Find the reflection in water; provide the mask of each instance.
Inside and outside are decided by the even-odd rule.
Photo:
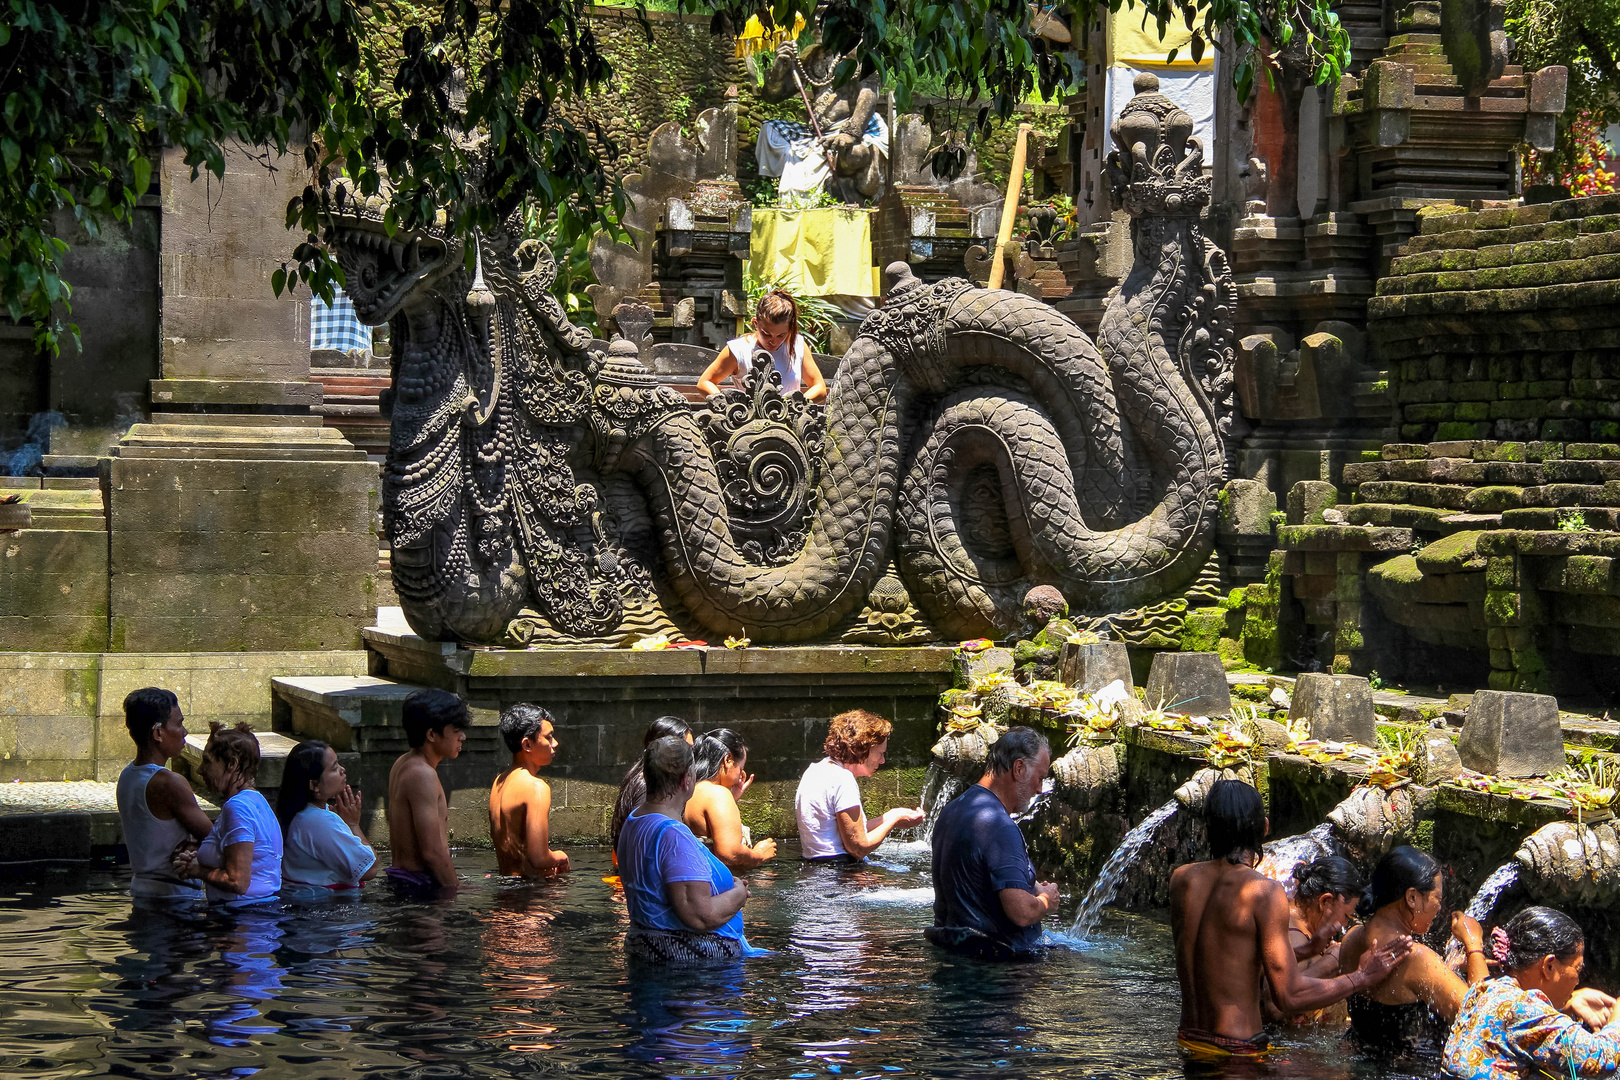
[[[841,869],[802,866],[793,849],[749,876],[748,934],[771,954],[735,965],[683,973],[627,967],[623,955],[624,907],[601,877],[611,871],[606,850],[575,851],[575,873],[533,885],[485,875],[494,862],[485,852],[457,855],[467,886],[452,901],[410,902],[374,885],[351,902],[286,903],[282,913],[131,911],[126,877],[106,875],[0,884],[0,1074],[8,1079],[83,1075],[327,1077],[526,1077],[563,1073],[607,1076],[820,1078],[1008,1076],[1163,1080],[1185,1072],[1172,1041],[1178,1005],[1168,928],[1148,919],[1110,913],[1083,947],[1054,950],[1047,962],[1000,966],[955,958],[926,944],[920,931],[932,918],[927,848],[920,844],[884,845],[884,865]],[[1350,1056],[1338,1034],[1290,1030],[1266,1074],[1279,1080],[1354,1080],[1388,1073]]]

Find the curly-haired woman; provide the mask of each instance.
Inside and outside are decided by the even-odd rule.
[[[877,849],[892,830],[920,825],[925,817],[920,809],[892,808],[876,819],[864,815],[857,778],[871,776],[884,763],[892,726],[888,721],[864,710],[852,710],[832,718],[824,745],[825,757],[806,768],[796,793],[796,809],[803,858],[813,861],[850,862],[862,859]]]

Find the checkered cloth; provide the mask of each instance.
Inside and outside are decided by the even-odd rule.
[[[311,303],[311,349],[339,350],[343,352],[368,351],[372,346],[371,328],[363,324],[357,317],[353,303],[341,290],[336,289],[333,303],[329,308],[318,296]]]

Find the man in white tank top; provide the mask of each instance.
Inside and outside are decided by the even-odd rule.
[[[133,691],[123,701],[127,728],[136,745],[135,759],[121,772],[116,789],[123,836],[132,869],[131,891],[133,896],[172,899],[201,899],[204,893],[200,883],[178,878],[173,871],[172,856],[179,844],[201,840],[211,830],[212,822],[201,809],[187,780],[166,767],[168,761],[182,752],[187,736],[177,698],[171,691],[151,686]]]

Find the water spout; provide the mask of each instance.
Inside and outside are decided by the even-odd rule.
[[[1325,822],[1307,832],[1284,838],[1265,845],[1265,851],[1258,868],[1259,872],[1282,885],[1291,897],[1294,890],[1293,871],[1300,864],[1336,853],[1337,846],[1331,822]]]
[[[1495,907],[1501,895],[1518,882],[1521,867],[1517,862],[1511,861],[1500,866],[1488,876],[1470,901],[1465,911],[1468,916],[1483,924]],[[1446,962],[1451,965],[1461,958],[1462,944],[1454,938],[1448,944]]]
[[[1069,935],[1077,941],[1084,941],[1094,929],[1104,909],[1116,897],[1127,872],[1152,840],[1162,825],[1176,813],[1181,804],[1176,798],[1172,798],[1131,830],[1112,854],[1082,901]]]
[[[935,764],[931,764],[926,774],[922,802],[925,818],[916,835],[919,841],[926,845],[931,843],[933,832],[939,817],[948,803],[964,790],[965,784],[961,779]]]

